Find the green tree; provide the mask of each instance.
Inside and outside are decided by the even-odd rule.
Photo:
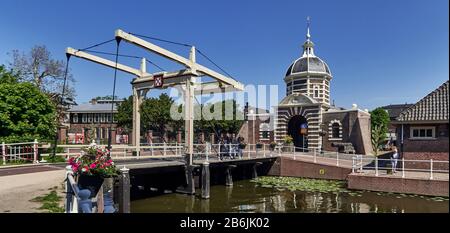
[[[382,132],[382,127],[375,125],[372,129],[371,135],[372,145],[375,157],[376,155],[377,157],[379,150],[380,152],[381,147],[384,143],[386,140],[386,134]]]
[[[43,93],[34,85],[28,82],[18,82],[18,77],[11,72],[5,70],[3,66],[0,66],[0,141],[10,142],[27,141],[31,141],[36,138],[40,140],[48,140],[54,137],[56,130],[56,113],[54,105],[48,96]]]
[[[371,130],[372,141],[372,145],[374,152],[375,155],[377,155],[381,147],[386,141],[388,130],[388,126],[390,122],[389,113],[388,115],[387,111],[382,108],[377,108],[370,112],[371,116],[371,124],[372,132]]]
[[[174,100],[166,94],[164,93],[157,98],[151,98],[144,100],[141,106],[141,118],[143,123],[142,125],[144,130],[154,130],[161,133],[161,135],[165,135],[167,132],[167,127],[171,127],[174,121],[171,117],[170,112],[171,107],[174,102]]]
[[[239,108],[239,106],[235,100],[224,100],[224,101],[213,103],[209,103],[201,107],[208,109],[211,112],[213,112],[217,109],[221,109],[221,112],[218,116],[219,119],[205,119],[205,116],[199,117],[195,117],[196,121],[194,122],[197,132],[201,131],[207,133],[233,133],[237,134],[239,131],[243,123],[243,112]],[[226,106],[232,106],[232,112],[226,112],[230,110]]]
[[[129,96],[125,101],[121,102],[118,107],[118,111],[116,115],[115,114],[115,119],[118,123],[119,127],[123,128],[126,133],[130,132],[132,128],[133,100],[133,96]]]

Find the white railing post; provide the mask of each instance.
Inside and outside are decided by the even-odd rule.
[[[206,161],[209,161],[209,147],[207,142],[205,145],[205,151]]]
[[[178,142],[175,142],[175,154],[177,157],[178,153]]]
[[[248,147],[248,159],[251,159],[250,150],[251,152],[251,144],[249,144]],[[256,144],[255,146],[255,153],[256,153],[258,153],[256,151]],[[243,148],[242,150],[244,150]],[[256,155],[257,158],[257,154]],[[243,154],[243,151],[242,152]]]
[[[339,152],[336,152],[336,166],[339,166]]]
[[[314,148],[313,151],[314,163],[317,163],[317,148]]]
[[[70,157],[70,147],[65,148],[67,149],[66,158],[67,161]]]
[[[360,155],[360,172],[363,173],[363,155]]]
[[[38,141],[36,138],[33,143],[33,163],[38,163],[38,159],[37,161],[38,155]]]
[[[375,175],[378,176],[378,157],[376,157],[375,164],[375,168],[376,172]]]
[[[355,157],[352,157],[352,174],[355,173]]]
[[[405,164],[404,157],[402,157],[402,178],[405,178]]]
[[[430,159],[430,180],[433,180],[433,159]]]
[[[2,153],[3,161],[3,165],[6,165],[6,147],[5,142],[2,142]]]
[[[151,156],[154,156],[154,147],[153,143],[150,143],[151,151]]]
[[[264,142],[263,147],[263,156],[266,157],[266,145]]]
[[[166,156],[166,142],[164,142],[163,145],[163,155]]]
[[[296,148],[297,147],[293,146],[293,155],[295,161],[296,159]]]

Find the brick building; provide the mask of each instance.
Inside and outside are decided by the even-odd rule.
[[[449,81],[446,81],[445,83],[410,107],[400,113],[400,114],[393,123],[397,126],[398,138],[397,143],[405,159],[425,159],[444,160],[448,161],[449,157],[449,110],[448,106],[449,102]]]
[[[88,143],[95,139],[97,143],[103,144],[107,144],[110,122],[112,117],[111,110],[112,100],[100,100],[92,99],[89,103],[71,106],[71,108],[66,111],[66,115],[64,119],[64,127],[59,129],[60,140],[62,143],[75,144],[83,144]],[[128,135],[124,134],[122,129],[117,127],[116,121],[112,123],[112,144],[128,144]],[[117,105],[124,100],[115,100],[115,104],[113,106],[113,114],[117,114]]]
[[[388,105],[381,107],[382,109],[386,110],[389,116],[390,120],[388,127],[387,139],[389,140],[388,144],[396,144],[398,131],[397,133],[397,125],[393,124],[400,115],[400,113],[412,106],[414,104],[410,104],[404,103],[406,104],[394,104]]]

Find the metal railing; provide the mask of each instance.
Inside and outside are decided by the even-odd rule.
[[[35,142],[12,143],[8,143],[2,142],[1,147],[2,145],[1,152],[1,157],[3,165],[6,165],[7,162],[26,161],[30,161],[34,163],[38,163],[38,144],[39,144],[37,140],[33,141]]]
[[[392,159],[381,159],[377,157],[369,159],[356,156],[352,159],[352,173],[358,173],[371,174],[378,176],[382,174],[397,175],[397,173],[400,178],[400,173],[402,178],[412,178],[431,179],[429,180],[438,179],[449,179],[449,161],[433,160],[434,159],[426,160],[414,160],[401,158],[396,160]]]

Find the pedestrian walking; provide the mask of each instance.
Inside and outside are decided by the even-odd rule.
[[[393,173],[396,173],[396,171],[399,155],[397,148],[394,145],[392,148],[391,162],[392,168]]]

